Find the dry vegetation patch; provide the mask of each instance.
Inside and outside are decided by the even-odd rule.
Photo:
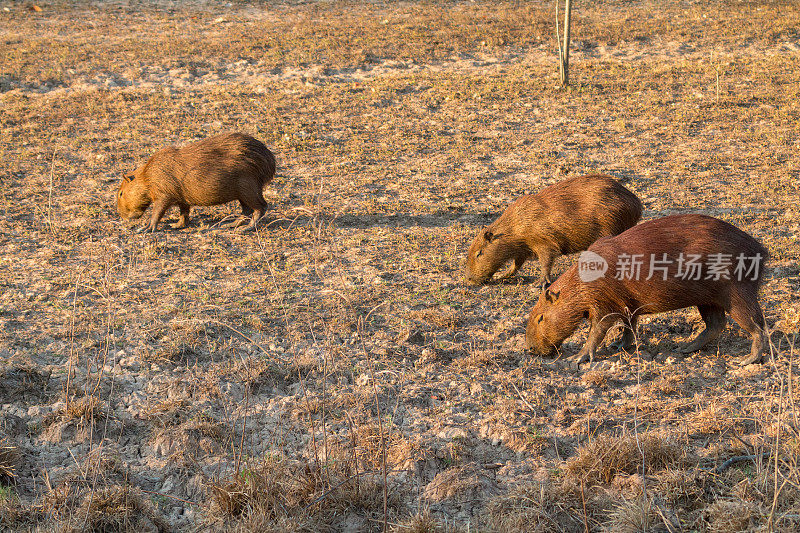
[[[252,468],[244,469],[227,482],[211,484],[211,521],[241,531],[262,531],[264,527],[278,531],[337,531],[349,524],[359,524],[360,528],[373,529],[384,509],[384,503],[395,516],[401,505],[394,491],[385,492],[379,475],[354,473],[349,463],[328,462],[322,470],[316,463],[300,463],[272,458]]]
[[[798,507],[797,339],[800,284],[800,158],[800,11],[792,1],[604,1],[576,4],[570,89],[558,89],[552,1],[256,2],[54,2],[31,11],[26,3],[6,2],[0,11],[0,428],[0,529],[33,529],[298,531],[408,531],[529,531],[676,530],[796,530]],[[747,337],[732,323],[712,346],[685,357],[677,351],[702,324],[696,309],[662,314],[641,320],[635,354],[602,347],[594,366],[573,374],[524,351],[525,318],[539,295],[534,261],[511,280],[477,288],[462,284],[464,253],[474,235],[515,198],[572,175],[609,172],[642,198],[645,218],[699,211],[730,221],[760,239],[771,251],[770,269],[760,297],[773,335],[768,362],[739,369],[733,362],[747,349]],[[278,156],[278,174],[265,192],[270,212],[255,235],[235,235],[219,227],[239,206],[195,208],[188,229],[137,235],[117,218],[112,199],[120,177],[166,144],[182,144],[231,129],[261,138]],[[562,346],[563,355],[573,355],[587,338],[585,326]],[[576,259],[565,256],[554,265],[557,275]]]
[[[640,434],[620,437],[600,436],[579,448],[577,455],[569,460],[566,465],[566,472],[575,479],[588,484],[612,482],[617,474],[627,474],[646,473],[680,465],[686,457],[685,449],[668,438],[653,434]]]

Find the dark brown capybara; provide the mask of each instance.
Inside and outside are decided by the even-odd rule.
[[[768,251],[751,236],[727,222],[706,215],[690,214],[668,216],[639,224],[617,236],[600,239],[581,255],[578,262],[561,275],[540,297],[530,313],[526,333],[526,343],[533,352],[542,355],[552,354],[577,328],[585,318],[591,323],[587,342],[579,353],[568,359],[570,366],[575,367],[587,359],[591,362],[596,351],[611,326],[621,320],[626,327],[622,339],[623,347],[630,348],[633,343],[637,317],[644,315],[697,306],[707,328],[682,349],[683,354],[693,352],[716,339],[726,327],[725,312],[752,337],[751,353],[740,364],[760,363],[765,346],[764,319],[757,297]]]
[[[149,223],[139,229],[154,231],[160,219],[171,206],[177,205],[180,209],[180,218],[172,227],[176,229],[186,227],[191,205],[205,206],[218,205],[238,199],[242,208],[242,217],[227,226],[238,228],[250,217],[250,222],[242,231],[252,230],[265,212],[267,204],[263,197],[263,187],[273,179],[276,166],[274,154],[260,141],[243,133],[225,133],[192,143],[180,148],[171,147],[160,150],[143,165],[124,177],[117,194],[118,213],[125,219],[140,218],[151,203],[153,207]]]
[[[608,175],[593,174],[567,179],[546,187],[536,194],[523,196],[512,203],[495,222],[480,231],[471,244],[467,256],[465,278],[468,283],[479,284],[489,281],[495,272],[511,258],[515,264],[501,279],[512,277],[529,257],[538,258],[542,272],[538,283],[549,284],[553,261],[559,256],[575,253],[586,249],[599,238],[616,235],[635,225],[641,217],[642,205],[637,196]]]

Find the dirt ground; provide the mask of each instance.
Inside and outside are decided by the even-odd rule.
[[[575,3],[570,88],[559,88],[552,1],[311,2],[0,1],[0,530],[19,531],[664,531],[797,531],[800,527],[797,335],[800,324],[800,5],[791,1],[608,1]],[[510,281],[472,288],[462,281],[466,248],[474,235],[517,197],[569,176],[598,171],[614,175],[643,200],[645,220],[676,213],[701,212],[728,220],[765,243],[772,255],[761,299],[771,331],[770,355],[763,365],[738,366],[750,340],[732,321],[714,346],[683,358],[678,351],[703,324],[695,308],[643,318],[635,354],[601,348],[598,361],[575,372],[525,352],[526,316],[538,297],[535,262]],[[122,176],[158,149],[235,129],[261,138],[279,158],[276,179],[264,190],[271,207],[257,233],[241,235],[219,227],[238,211],[231,205],[194,209],[190,227],[139,235],[117,216],[113,198]],[[587,325],[561,347],[567,357],[581,348]],[[572,255],[556,262],[555,275],[576,260]]]

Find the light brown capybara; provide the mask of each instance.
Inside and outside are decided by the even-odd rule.
[[[608,175],[592,174],[567,179],[546,187],[536,194],[523,196],[512,203],[495,222],[478,232],[468,251],[465,274],[466,281],[471,284],[480,284],[489,281],[497,270],[511,258],[515,264],[501,279],[512,277],[529,257],[538,258],[541,271],[538,283],[549,284],[552,265],[557,257],[585,250],[599,238],[616,235],[635,225],[641,217],[642,205],[637,196]]]
[[[637,318],[644,315],[697,306],[706,327],[695,339],[682,349],[683,354],[693,352],[716,339],[724,329],[726,312],[752,337],[751,353],[740,364],[760,363],[765,345],[764,320],[758,300],[758,290],[763,278],[768,251],[751,236],[727,222],[706,215],[690,214],[668,216],[639,224],[617,236],[600,239],[581,255],[578,262],[561,275],[540,297],[530,313],[526,333],[526,343],[533,352],[542,355],[552,354],[578,327],[585,318],[591,325],[586,345],[567,361],[574,368],[586,360],[591,362],[608,329],[621,319],[625,326],[622,342],[624,348],[632,347]]]
[[[243,216],[226,227],[240,228],[250,216],[250,224],[240,230],[251,231],[265,212],[267,204],[263,197],[263,187],[273,179],[276,166],[274,154],[260,141],[243,133],[227,133],[210,137],[179,148],[171,147],[160,150],[143,165],[124,177],[117,194],[118,213],[125,219],[139,219],[151,204],[153,208],[149,223],[139,229],[154,231],[160,219],[171,206],[177,205],[180,209],[180,218],[172,227],[176,229],[184,227],[188,224],[190,205],[206,206],[217,205],[236,200],[240,202]]]

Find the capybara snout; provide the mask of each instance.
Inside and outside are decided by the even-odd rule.
[[[540,282],[549,283],[552,264],[557,257],[587,249],[598,238],[619,234],[637,223],[642,213],[642,204],[634,194],[609,176],[596,174],[567,179],[545,188],[537,194],[524,196],[512,203],[498,219],[478,233],[468,251],[465,272],[465,282],[472,284],[486,283],[509,259],[514,261],[513,267],[500,278],[512,277],[528,258],[538,259],[541,270]]]
[[[242,209],[242,216],[228,227],[239,227],[246,223],[247,216],[251,221],[243,230],[253,230],[260,218],[264,215],[267,205],[263,197],[263,187],[273,179],[275,172],[275,156],[260,140],[237,132],[217,135],[179,148],[166,148],[159,151],[135,171],[124,176],[117,193],[117,205],[119,214],[126,219],[140,218],[148,207],[153,206],[150,221],[144,228],[154,232],[161,218],[171,206],[180,207],[180,219],[171,227],[180,228],[187,226],[191,205],[210,206],[238,200]]]
[[[760,361],[765,347],[764,318],[758,299],[758,290],[764,276],[767,250],[751,236],[727,222],[708,216],[695,214],[670,216],[645,222],[616,236],[598,240],[540,296],[530,314],[526,330],[526,343],[534,353],[548,355],[558,348],[578,327],[585,318],[591,325],[586,343],[581,351],[569,359],[572,367],[591,359],[610,327],[621,320],[624,325],[622,345],[629,349],[634,343],[638,316],[697,306],[706,328],[681,351],[687,353],[696,351],[719,337],[726,325],[726,312],[751,338],[751,352],[741,362],[747,364]],[[601,262],[606,268],[595,268]]]

